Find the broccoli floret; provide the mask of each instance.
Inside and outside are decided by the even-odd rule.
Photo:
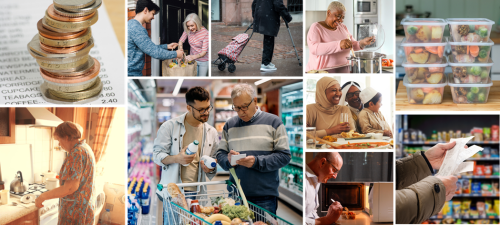
[[[407,32],[411,35],[413,35],[417,33],[418,29],[418,28],[414,26],[410,26],[407,28]]]
[[[487,50],[480,50],[479,54],[479,58],[485,58],[489,55],[488,54]]]

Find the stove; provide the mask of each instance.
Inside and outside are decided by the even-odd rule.
[[[20,198],[26,195],[31,194],[32,194],[38,197],[40,195],[43,193],[48,191],[48,189],[46,189],[45,184],[42,184],[34,183],[28,185],[28,189],[27,191],[22,193],[18,192],[10,191],[11,196]]]

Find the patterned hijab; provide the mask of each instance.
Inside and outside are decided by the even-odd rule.
[[[324,77],[319,80],[318,81],[316,85],[316,91],[315,102],[316,100],[315,108],[324,113],[329,114],[334,114],[336,110],[340,109],[340,105],[335,105],[329,102],[326,96],[326,90],[334,85],[339,83],[336,79],[329,77]]]

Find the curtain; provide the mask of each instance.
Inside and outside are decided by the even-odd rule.
[[[91,146],[95,156],[96,162],[97,163],[99,162],[105,153],[106,148],[109,135],[110,125],[113,119],[116,108],[107,107],[103,107],[99,109],[96,130],[95,135],[95,140],[92,146]]]

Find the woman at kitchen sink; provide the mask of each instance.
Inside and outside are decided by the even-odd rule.
[[[43,202],[50,199],[59,198],[59,211],[58,224],[85,224],[92,225],[94,221],[94,213],[95,207],[93,202],[95,191],[94,180],[95,170],[95,160],[93,152],[89,145],[85,144],[85,140],[81,140],[83,128],[79,125],[71,122],[63,122],[55,129],[54,134],[55,140],[59,141],[59,146],[68,153],[59,173],[60,175],[60,187],[53,189],[42,194],[37,198],[35,203],[38,208],[43,207]]]
[[[359,41],[355,41],[345,25],[343,23],[346,9],[344,5],[338,1],[333,1],[328,6],[326,18],[324,21],[313,23],[310,28],[307,35],[307,43],[310,49],[309,58],[308,63],[306,67],[306,71],[317,70],[325,68],[338,67],[336,66],[347,65],[347,57],[349,56],[351,47],[355,51],[361,50],[366,46],[371,44],[375,41],[375,37],[367,37]]]

